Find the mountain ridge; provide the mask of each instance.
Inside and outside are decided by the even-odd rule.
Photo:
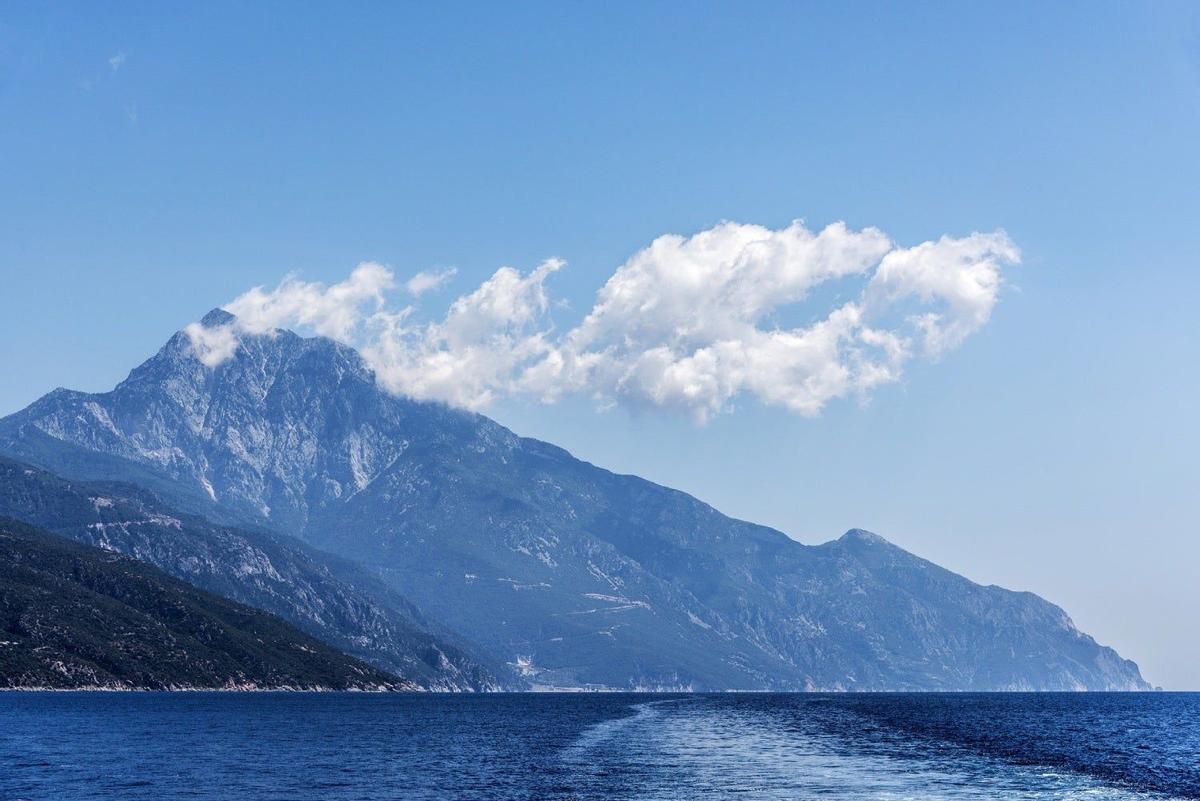
[[[729,518],[685,493],[584,463],[557,446],[522,437],[481,415],[385,394],[357,352],[329,340],[280,331],[264,335],[240,334],[234,357],[212,369],[197,360],[189,335],[181,331],[110,393],[53,393],[0,422],[0,450],[59,472],[105,469],[147,474],[189,512],[207,504],[225,513],[300,536],[320,548],[372,566],[389,585],[537,686],[686,689],[1147,689],[1135,665],[1078,631],[1064,611],[1034,595],[980,586],[857,529],[819,546],[804,545],[773,529]],[[211,324],[230,325],[226,315],[208,316]]]

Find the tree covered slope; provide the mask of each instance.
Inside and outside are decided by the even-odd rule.
[[[274,616],[197,589],[137,560],[74,542],[6,518],[0,524],[0,687],[148,689],[212,688],[409,689],[414,686],[338,652]]]
[[[152,492],[124,483],[67,481],[32,466],[0,457],[0,513],[84,543],[138,558],[202,589],[278,615],[328,644],[429,690],[486,690],[507,686],[496,674],[429,629],[429,625],[413,605],[365,569],[288,537],[267,531],[216,524],[197,516],[180,513],[164,505]]]

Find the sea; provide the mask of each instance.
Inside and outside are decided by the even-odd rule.
[[[136,693],[0,692],[0,799],[154,799],[336,801],[549,799],[644,799],[694,801],[713,799],[1007,799],[1200,799],[1200,694],[732,694],[708,695],[574,694],[469,695],[318,693]]]

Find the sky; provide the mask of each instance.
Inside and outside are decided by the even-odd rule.
[[[1200,358],[1200,7],[1185,3],[933,4],[375,4],[333,8],[284,4],[0,4],[0,414],[12,413],[56,386],[106,391],[176,331],[235,298],[248,319],[291,324],[351,339],[369,350],[389,388],[478,408],[522,434],[549,440],[594,463],[689,491],[726,512],[815,544],[860,526],[977,581],[1035,592],[1064,607],[1082,629],[1137,661],[1152,684],[1200,690],[1200,428],[1196,416]]]

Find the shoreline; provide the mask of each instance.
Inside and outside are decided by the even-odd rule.
[[[895,690],[847,691],[707,690],[698,691],[609,689],[601,690],[558,689],[554,690],[492,690],[482,691],[432,690],[419,687],[403,688],[363,688],[295,687],[290,686],[270,687],[237,686],[233,687],[173,687],[163,688],[95,686],[73,687],[0,687],[0,693],[159,693],[164,694],[213,693],[344,694],[379,694],[445,696],[482,696],[515,695],[545,696],[560,695],[618,695],[655,696],[793,695],[806,696],[830,695],[845,696],[865,696],[908,695],[931,696],[1003,695],[1010,696],[1031,695],[1042,696],[1069,695],[1074,696],[1111,695],[1197,694],[1200,690],[1167,690],[1160,687],[1144,690]]]
[[[205,687],[201,686],[155,687],[119,687],[99,685],[76,687],[0,687],[0,693],[68,693],[77,692],[100,693],[305,693],[426,694],[430,692],[417,687],[409,688],[378,687],[370,688],[342,688],[289,686],[269,687],[241,686]]]

